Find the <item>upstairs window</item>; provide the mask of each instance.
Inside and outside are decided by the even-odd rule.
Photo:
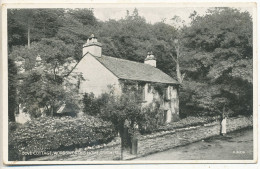
[[[146,85],[143,85],[142,88],[142,101],[145,101],[146,99]]]
[[[147,95],[147,91],[148,89],[147,84],[140,84],[139,87],[139,89],[141,96],[142,101],[146,101]]]
[[[165,95],[165,100],[170,100],[171,98],[171,86],[169,86],[165,88],[164,97]]]

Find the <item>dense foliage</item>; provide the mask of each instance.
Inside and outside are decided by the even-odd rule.
[[[21,126],[16,129],[12,129],[15,127],[14,124],[10,123],[9,137],[9,149],[11,153],[10,158],[16,158],[22,155],[23,152],[31,152],[63,150],[73,150],[77,148],[96,145],[106,143],[115,137],[115,131],[111,123],[103,121],[100,119],[90,116],[84,116],[79,118],[66,117],[56,118],[46,117],[35,120],[30,121]]]
[[[15,111],[17,106],[17,91],[16,93],[17,87],[17,68],[13,60],[12,59],[8,59],[8,90],[9,94],[8,101],[8,121],[14,122],[15,120]]]
[[[51,116],[55,114],[55,113],[62,104],[68,102],[77,104],[77,98],[76,85],[71,83],[66,77],[71,70],[66,66],[73,62],[73,58],[71,57],[73,53],[73,49],[70,45],[66,45],[63,41],[49,38],[50,39],[43,39],[38,42],[31,42],[30,48],[21,46],[17,47],[13,47],[13,51],[9,56],[11,59],[15,60],[19,63],[18,68],[20,72],[19,77],[19,84],[17,88],[19,95],[19,103],[26,107],[26,112],[30,114],[33,117],[37,117],[41,116],[43,111],[47,115]],[[70,79],[76,78],[77,75],[71,76],[70,75]],[[69,89],[62,86],[65,84],[70,87]],[[12,106],[16,106],[13,103]]]
[[[144,113],[141,109],[141,97],[139,93],[137,93],[135,89],[126,91],[121,95],[119,96],[115,95],[113,88],[109,93],[105,93],[101,95],[98,99],[103,101],[103,103],[100,107],[99,117],[106,121],[110,121],[114,125],[116,130],[119,132],[120,136],[122,136],[124,131],[124,128],[128,127],[132,130],[134,130],[135,125],[140,123],[141,122],[146,122],[143,120],[144,114]]]
[[[93,93],[85,93],[83,97],[83,106],[84,104],[83,112],[90,115],[98,115],[100,112],[100,106],[104,104],[105,104],[103,100],[102,102],[102,97],[101,97],[97,99],[95,97]]]
[[[128,11],[125,17],[119,20],[99,21],[94,15],[93,10],[85,9],[8,9],[8,35],[9,55],[15,62],[22,61],[25,71],[22,76],[26,79],[17,86],[19,102],[34,108],[30,111],[34,117],[38,117],[35,108],[46,109],[49,115],[53,114],[64,100],[75,101],[70,97],[74,92],[65,91],[60,85],[65,80],[70,69],[69,64],[79,60],[82,56],[82,45],[93,32],[103,45],[102,50],[105,55],[143,62],[147,52],[152,50],[157,59],[157,67],[176,79],[176,66],[180,67],[181,73],[185,74],[180,91],[180,112],[183,117],[200,114],[204,115],[211,114],[215,115],[224,110],[234,115],[241,114],[252,114],[253,92],[253,65],[252,18],[249,13],[230,8],[215,8],[209,10],[204,16],[200,16],[195,12],[191,15],[192,21],[190,25],[181,27],[175,27],[162,22],[151,24],[141,17],[136,8],[131,15]],[[44,69],[49,71],[42,73],[39,66],[35,68],[37,55],[42,58]],[[177,55],[179,64],[175,63]],[[176,38],[180,40],[174,44]],[[68,82],[68,88],[72,88]],[[45,84],[50,84],[47,88]]]
[[[252,19],[248,12],[241,12],[235,9],[225,8],[217,8],[213,10],[209,10],[205,16],[193,16],[193,20],[190,26],[183,28],[183,44],[186,48],[186,57],[183,57],[182,69],[186,72],[187,76],[186,80],[183,85],[183,90],[184,94],[179,94],[182,98],[181,102],[182,108],[191,109],[201,113],[205,113],[216,114],[224,109],[234,115],[239,114],[249,115],[252,114],[253,98],[253,64]],[[186,112],[190,114],[194,112]]]
[[[97,97],[92,93],[85,93],[83,99],[83,103],[84,107],[83,112],[88,115],[93,115],[102,118],[103,120],[112,122],[118,132],[122,134],[125,127],[130,128],[137,131],[137,130],[142,133],[150,133],[155,130],[161,125],[164,124],[163,111],[159,101],[155,100],[151,104],[143,105],[142,96],[139,91],[142,87],[136,82],[129,82],[123,86],[123,94],[119,96],[114,94],[113,86],[108,93],[104,93]],[[135,127],[138,126],[138,129]]]

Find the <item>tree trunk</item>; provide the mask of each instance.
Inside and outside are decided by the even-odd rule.
[[[179,59],[180,57],[180,44],[177,44],[177,46],[175,46],[176,54],[176,59],[173,60],[176,62],[176,69],[177,79],[180,84],[182,83],[185,75],[185,73],[183,74],[181,74],[180,67]]]
[[[182,76],[180,70],[179,60],[177,58],[176,63],[176,71],[178,82],[182,83]]]
[[[27,34],[28,42],[28,48],[30,48],[30,28],[31,30],[29,21],[28,19],[28,36]]]

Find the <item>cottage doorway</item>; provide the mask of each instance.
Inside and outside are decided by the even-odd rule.
[[[165,121],[164,119],[165,123],[170,123],[172,119],[172,115],[171,110],[165,110],[164,115],[164,117]]]

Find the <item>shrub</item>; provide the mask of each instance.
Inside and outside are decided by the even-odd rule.
[[[8,132],[13,132],[14,131],[22,125],[22,124],[14,122],[9,122],[8,127]]]
[[[100,107],[98,99],[96,99],[93,93],[85,93],[83,97],[83,106],[84,104],[83,112],[89,115],[96,116],[98,113],[99,115],[100,109],[99,107]]]
[[[139,126],[139,130],[141,134],[144,134],[151,133],[156,130],[157,130],[160,125],[164,124],[163,117],[163,111],[164,110],[160,109],[160,104],[158,101],[154,101],[154,102],[143,108],[142,109],[143,114],[142,119],[138,124]]]
[[[77,148],[96,145],[108,142],[114,138],[116,134],[114,129],[111,123],[102,121],[103,120],[90,116],[84,116],[79,118],[65,117],[58,118],[56,117],[45,117],[30,121],[26,123],[13,132],[9,133],[9,147],[11,152],[16,151],[20,156],[22,152],[53,150],[73,150]],[[16,159],[8,159],[11,160],[18,160]]]

